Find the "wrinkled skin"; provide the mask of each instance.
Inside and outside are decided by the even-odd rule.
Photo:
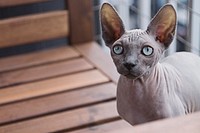
[[[148,122],[154,120],[188,114],[193,112],[200,111],[200,59],[198,56],[191,53],[184,52],[176,53],[161,60],[160,60],[164,52],[172,42],[176,27],[176,14],[174,8],[170,5],[165,5],[154,17],[145,31],[141,30],[137,30],[125,31],[122,21],[112,6],[106,3],[102,6],[101,13],[101,20],[103,37],[106,44],[110,49],[112,57],[118,71],[121,75],[117,87],[117,108],[120,116],[132,125]],[[143,49],[146,45],[147,46],[153,49],[152,54],[148,55],[144,54]],[[119,46],[124,50],[119,53],[115,53],[116,46]],[[149,52],[148,48],[147,52]]]
[[[121,75],[118,82],[117,93],[117,108],[119,113],[121,117],[133,125],[142,123],[154,120],[182,115],[194,112],[200,110],[200,58],[193,54],[184,52],[180,52],[166,58],[157,63],[151,67],[138,77],[133,79],[123,75]],[[141,68],[145,66],[139,66],[138,69],[143,69]],[[159,54],[155,58],[159,57]]]

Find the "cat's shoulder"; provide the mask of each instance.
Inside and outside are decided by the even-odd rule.
[[[176,61],[180,61],[178,60],[184,61],[195,60],[199,60],[200,62],[200,57],[197,55],[190,52],[177,52],[173,54],[166,57],[161,60],[161,62]]]
[[[194,66],[199,68],[200,66],[200,57],[198,55],[188,52],[177,52],[164,58],[159,62],[162,64],[169,64],[174,66],[181,67],[186,66],[184,67]]]

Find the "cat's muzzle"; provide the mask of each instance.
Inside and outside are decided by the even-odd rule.
[[[123,66],[124,64],[125,68],[127,68],[129,71],[134,68],[137,64],[135,63],[124,63]]]

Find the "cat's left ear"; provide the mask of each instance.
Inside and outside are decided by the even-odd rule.
[[[176,18],[177,20],[176,12],[172,5],[170,4],[166,4],[161,8],[151,21],[147,29],[147,33],[148,33],[154,37],[156,41],[158,41],[163,44],[164,44],[165,48],[166,48],[170,45],[173,40],[174,34],[175,34],[176,26]]]
[[[112,43],[113,43],[123,35],[125,31],[125,29],[122,21],[115,9],[108,3],[104,3],[102,6],[102,7],[100,11],[101,25],[102,32],[102,36],[105,42],[108,47],[111,47]]]

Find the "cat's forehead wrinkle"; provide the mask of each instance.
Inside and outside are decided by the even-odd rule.
[[[133,38],[138,38],[143,35],[148,34],[146,32],[140,29],[136,29],[132,30],[126,33],[129,33],[131,37],[131,38],[135,39]]]
[[[148,34],[144,31],[139,29],[135,29],[135,30],[128,31],[121,37],[120,41],[124,44],[128,44],[132,43],[130,44],[136,43],[140,43],[144,41],[144,40],[143,36]]]

